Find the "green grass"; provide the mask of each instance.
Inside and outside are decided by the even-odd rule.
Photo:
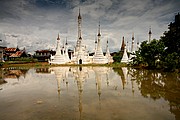
[[[117,63],[107,64],[80,64],[82,65],[76,64],[59,64],[61,65],[55,64],[51,64],[51,65],[47,62],[36,62],[20,61],[10,61],[2,63],[1,67],[14,67],[18,66],[17,67],[21,66],[28,67],[42,67],[40,66],[45,67],[49,67],[64,66],[95,66],[99,67],[97,66],[106,67],[112,67],[116,68],[128,66],[128,65],[123,63],[119,63],[115,62]]]

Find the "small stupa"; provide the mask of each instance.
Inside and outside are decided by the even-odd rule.
[[[67,63],[64,53],[64,51],[61,52],[60,43],[60,38],[58,33],[57,43],[56,52],[56,53],[53,57],[52,55],[49,61],[50,64],[66,64]]]
[[[101,47],[101,43],[100,36],[101,38],[100,29],[100,22],[99,25],[98,33],[97,37],[98,35],[97,48],[93,58],[93,63],[96,64],[103,64],[108,63],[107,57],[103,55],[102,48]]]
[[[126,44],[124,44],[124,49],[123,56],[121,60],[121,63],[128,63],[128,57],[126,48]],[[124,38],[123,36],[123,40],[124,42]]]
[[[132,62],[134,57],[135,57],[135,51],[134,47],[135,49],[134,45],[134,41],[135,37],[134,39],[134,34],[133,32],[132,38],[132,42],[130,54],[129,58],[129,62]]]
[[[108,45],[108,40],[107,40],[106,53],[105,57],[106,56],[108,60],[108,63],[113,63],[113,60],[114,62],[112,55],[111,57]]]

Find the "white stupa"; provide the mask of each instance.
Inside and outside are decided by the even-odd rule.
[[[66,37],[65,50],[65,55],[64,53],[66,61],[69,62],[70,62],[70,60],[68,52],[68,46],[67,39]]]
[[[80,9],[79,8],[78,23],[78,37],[76,45],[74,51],[73,56],[71,60],[72,63],[75,64],[87,64],[91,63],[89,56],[88,52],[87,54],[87,49],[85,45],[83,45],[82,40],[81,32],[82,18],[80,13]]]
[[[112,55],[111,57],[108,45],[108,39],[107,41],[106,53],[105,57],[106,56],[108,60],[108,63],[113,63],[113,60],[114,62]]]
[[[65,64],[69,62],[67,61],[66,58],[64,54],[64,50],[63,49],[61,53],[60,42],[60,38],[58,33],[57,44],[56,53],[53,57],[52,55],[49,61],[50,64]]]
[[[123,56],[121,60],[121,63],[128,63],[128,57],[126,47],[126,46],[125,44]],[[124,38],[123,36],[123,40],[124,42]]]
[[[132,62],[133,61],[132,58],[135,57],[135,53],[134,40],[134,34],[133,32],[132,38],[131,51],[130,50],[129,62]]]
[[[103,64],[108,63],[108,61],[107,57],[103,55],[102,48],[101,47],[101,43],[100,36],[101,38],[100,29],[100,23],[99,26],[98,35],[97,48],[93,58],[93,63],[96,64]]]

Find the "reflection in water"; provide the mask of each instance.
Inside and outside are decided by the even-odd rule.
[[[6,86],[6,84],[1,84],[1,81],[5,81],[9,82],[13,78],[19,79],[22,75],[24,80],[29,80],[29,89],[32,83],[32,87],[33,86],[31,90],[37,92],[42,97],[46,95],[41,95],[45,90],[49,96],[54,93],[53,89],[57,90],[56,96],[61,96],[61,102],[57,103],[55,102],[57,97],[48,97],[46,103],[51,105],[54,103],[59,107],[52,108],[52,115],[48,113],[48,118],[53,119],[56,113],[61,114],[55,117],[61,119],[76,119],[76,115],[79,119],[163,119],[180,119],[180,78],[178,74],[160,72],[148,70],[140,70],[124,67],[120,68],[98,67],[62,67],[42,68],[30,69],[27,74],[28,69],[1,69],[0,89],[4,86],[8,89],[13,86]],[[6,91],[2,88],[0,95],[2,98],[0,101],[0,105],[4,105],[2,101],[5,95],[10,94],[11,96],[11,92]],[[20,93],[28,89],[27,85],[24,87],[27,89],[20,90],[16,93]],[[33,99],[32,93],[28,91],[28,93]],[[47,113],[43,113],[41,114],[47,117]],[[46,104],[42,107],[41,112],[46,106]],[[78,115],[74,114],[76,113],[77,108]],[[14,102],[18,105],[21,103]],[[40,88],[36,91],[36,87]],[[63,90],[65,86],[67,90]],[[7,98],[12,100],[15,98]],[[147,114],[146,111],[147,109],[149,109]],[[31,115],[34,116],[35,112]],[[27,90],[26,92],[23,94],[27,94]],[[118,94],[120,90],[121,94]],[[4,118],[1,116],[0,114],[0,118]],[[47,119],[42,117],[41,119]],[[17,88],[11,89],[16,90]],[[50,106],[46,107],[49,109]],[[55,87],[52,85],[55,84]],[[46,100],[44,97],[44,101]],[[65,115],[65,111],[67,111]],[[24,114],[28,114],[25,112]]]
[[[8,82],[4,80],[4,70],[2,68],[0,71],[0,85],[6,83]],[[0,88],[1,91],[3,89],[1,88]]]
[[[170,106],[170,112],[171,112],[175,115],[176,119],[180,119],[180,80],[178,76],[178,74],[169,73],[159,72],[148,70],[141,70],[129,69],[129,74],[135,78],[142,96],[143,96],[146,98],[150,98],[154,100],[157,100],[163,98],[163,99],[168,101]]]
[[[1,68],[0,73],[0,85],[8,82],[4,79],[15,79],[19,80],[19,79],[22,75],[25,79],[26,76],[26,72],[27,73],[29,69],[27,68],[22,67],[18,68],[14,67],[11,67],[7,68]],[[13,83],[12,84],[12,85],[16,85],[18,83],[15,82]],[[0,88],[1,91],[3,89],[1,88]]]
[[[67,76],[69,69],[69,67],[53,67],[55,68],[50,68],[51,73],[54,73],[56,77],[57,83],[57,84],[58,89],[57,89],[59,96],[60,94],[61,89],[60,88],[61,80],[68,82],[65,80],[67,80]]]
[[[12,78],[19,79],[20,76],[23,76],[25,79],[26,74],[29,69],[30,68],[22,68],[24,67],[20,68],[13,68],[9,67],[11,68],[7,68],[3,70],[4,72],[4,78]]]
[[[83,109],[82,102],[83,86],[83,83],[87,77],[88,74],[86,68],[85,70],[81,68],[83,67],[77,67],[74,69],[72,69],[73,73],[74,76],[76,81],[77,81],[78,92],[79,100],[79,106],[80,120],[82,117],[82,113]]]

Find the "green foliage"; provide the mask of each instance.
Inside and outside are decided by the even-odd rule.
[[[120,51],[118,52],[113,55],[113,59],[116,64],[116,62],[120,63],[121,58],[122,60],[123,53],[124,52]]]
[[[167,55],[164,60],[164,65],[165,69],[169,71],[172,70],[176,69],[177,64],[178,66],[178,61],[177,57],[178,57],[176,52],[175,52],[171,54],[167,54]]]
[[[162,36],[160,40],[153,40],[149,43],[146,41],[142,42],[140,47],[138,51],[135,52],[136,56],[133,60],[133,64],[136,65],[144,64],[151,68],[163,68],[171,71],[175,69],[179,69],[180,67],[180,25],[179,23],[180,21],[175,21],[175,22],[170,24],[169,27],[169,31],[164,32],[164,36]],[[179,15],[178,13],[178,17],[180,17]]]
[[[142,43],[139,50],[137,51],[136,52],[136,56],[133,61],[133,64],[142,64],[146,65],[147,63],[148,67],[152,68],[156,68],[156,64],[158,60],[159,61],[161,58],[164,51],[165,47],[162,41],[156,40],[155,39],[153,40],[149,43],[147,43],[147,41],[142,42]]]

